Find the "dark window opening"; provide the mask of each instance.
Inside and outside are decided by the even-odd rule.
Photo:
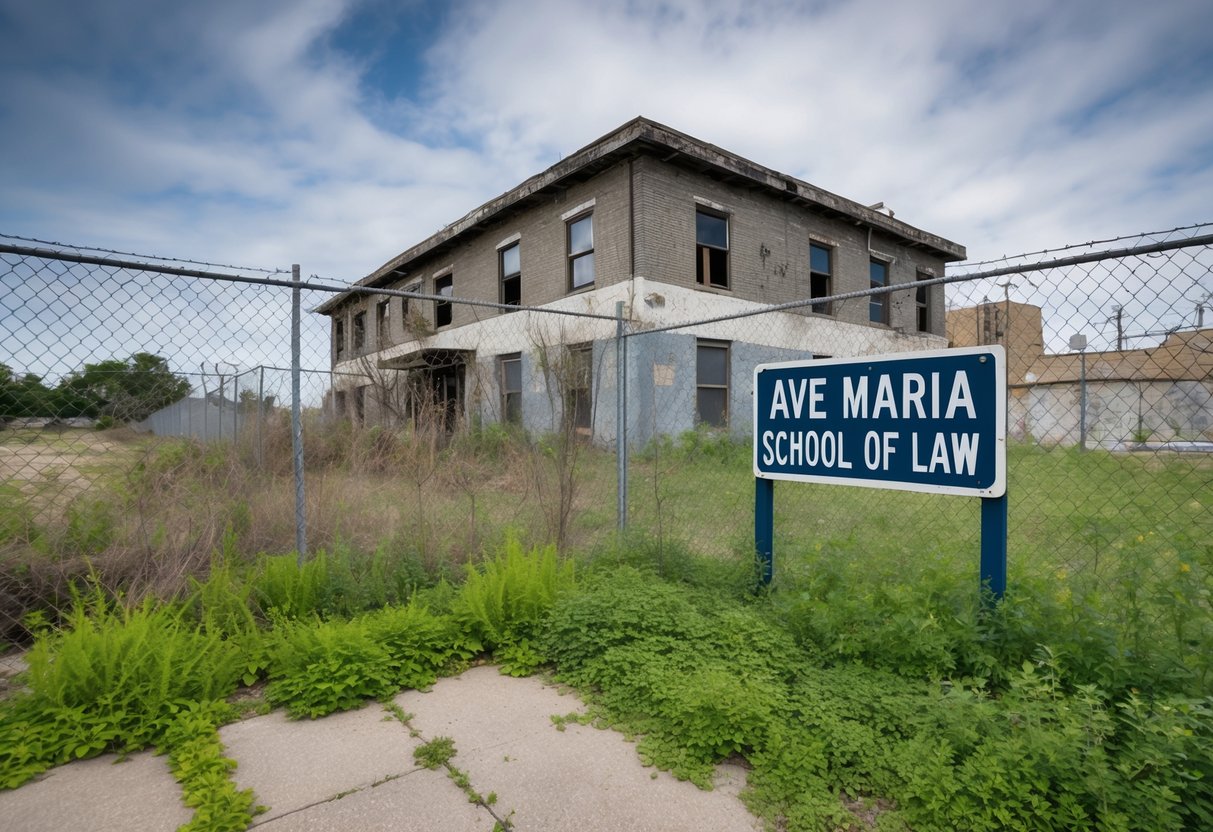
[[[571,289],[577,289],[594,284],[595,279],[593,226],[591,213],[567,224],[567,240],[569,280]]]
[[[452,304],[449,300],[436,300],[434,304],[434,322],[435,328],[451,325],[453,311]],[[447,275],[434,280],[434,293],[444,298],[453,297],[453,275]]]
[[[889,297],[887,293],[869,295],[869,318],[871,322],[888,324],[888,313]],[[882,261],[870,260],[870,289],[888,286],[888,264]]]
[[[728,262],[729,240],[728,218],[697,209],[696,216],[696,238],[697,244],[696,277],[698,284],[721,288],[729,288]]]
[[[515,424],[521,424],[522,418],[522,362],[520,353],[502,355],[499,359],[502,417],[503,421]]]
[[[592,345],[580,345],[569,348],[566,384],[566,412],[573,428],[579,433],[588,434],[592,426]]]
[[[376,326],[377,338],[380,345],[387,345],[390,334],[390,301],[386,299],[377,303],[376,310]]]
[[[930,307],[931,287],[919,285],[916,289],[915,297],[916,309],[916,323],[918,332],[931,333],[931,312]],[[931,279],[931,275],[920,272],[917,277],[919,281]]]
[[[832,249],[811,242],[810,247],[810,297],[814,299],[827,297],[832,294]],[[813,303],[811,307],[812,312],[822,314],[832,314],[831,303]]]
[[[521,287],[520,246],[517,242],[500,251],[499,261],[500,269],[500,303],[517,306],[521,305]]]
[[[722,428],[728,427],[729,359],[729,346],[727,342],[720,342],[699,340],[697,344],[696,391],[696,422]]]
[[[334,321],[335,327],[334,332],[335,350],[338,357],[344,353],[346,347],[345,342],[345,328],[343,319],[337,319]]]
[[[366,341],[366,312],[357,312],[353,318],[353,349],[356,351],[361,350],[365,347]]]

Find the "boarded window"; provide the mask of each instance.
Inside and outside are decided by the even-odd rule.
[[[501,249],[499,254],[500,284],[500,303],[517,306],[521,304],[521,284],[520,247],[519,243],[515,243],[505,248]]]
[[[832,293],[832,249],[816,243],[810,243],[810,297],[814,299],[829,297]],[[814,313],[825,314],[832,314],[831,303],[814,303],[811,308]]]
[[[522,362],[520,353],[499,356],[499,367],[501,394],[501,409],[503,421],[521,425],[522,417]]]
[[[436,328],[449,325],[452,321],[452,303],[448,300],[436,300],[434,308],[434,324]],[[434,294],[444,298],[449,298],[453,296],[453,275],[446,275],[436,279],[434,285],[435,289]]]
[[[871,322],[888,324],[888,313],[889,297],[887,293],[869,295],[869,317]],[[870,287],[874,289],[888,285],[888,263],[873,259],[870,263]]]
[[[593,215],[586,215],[567,224],[567,234],[568,265],[570,289],[577,289],[594,284],[595,279],[593,223]]]
[[[699,284],[720,288],[729,288],[728,266],[729,236],[728,220],[723,216],[697,209],[696,216],[696,230],[697,252],[696,279]]]
[[[698,340],[697,347],[696,384],[696,422],[722,428],[728,426],[729,362],[729,344],[726,342]]]

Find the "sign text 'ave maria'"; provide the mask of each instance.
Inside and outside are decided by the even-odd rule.
[[[853,358],[787,362],[759,365],[754,372],[754,474],[759,478],[842,484],[985,497],[1000,497],[1006,490],[1006,384],[1004,348],[992,346]]]

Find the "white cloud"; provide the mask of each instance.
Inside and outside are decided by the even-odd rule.
[[[275,267],[300,262],[305,272],[354,280],[437,229],[639,113],[863,203],[884,200],[906,221],[966,245],[979,258],[1207,220],[1213,183],[1213,62],[1205,44],[1213,7],[1181,1],[972,3],[950,0],[925,3],[680,0],[657,3],[572,3],[555,0],[468,0],[454,4],[420,56],[426,73],[394,85],[402,97],[369,85],[377,56],[343,54],[330,36],[367,3],[339,0],[171,4],[118,0],[97,4],[0,0],[0,231],[198,259]]]

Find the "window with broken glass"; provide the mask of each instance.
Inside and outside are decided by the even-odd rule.
[[[500,303],[515,306],[521,305],[521,279],[520,256],[520,243],[515,243],[500,250],[499,255],[500,290]]]
[[[719,288],[729,288],[728,260],[729,248],[729,233],[728,220],[725,216],[698,209],[696,213],[696,234],[697,250],[696,279],[699,284]]]

